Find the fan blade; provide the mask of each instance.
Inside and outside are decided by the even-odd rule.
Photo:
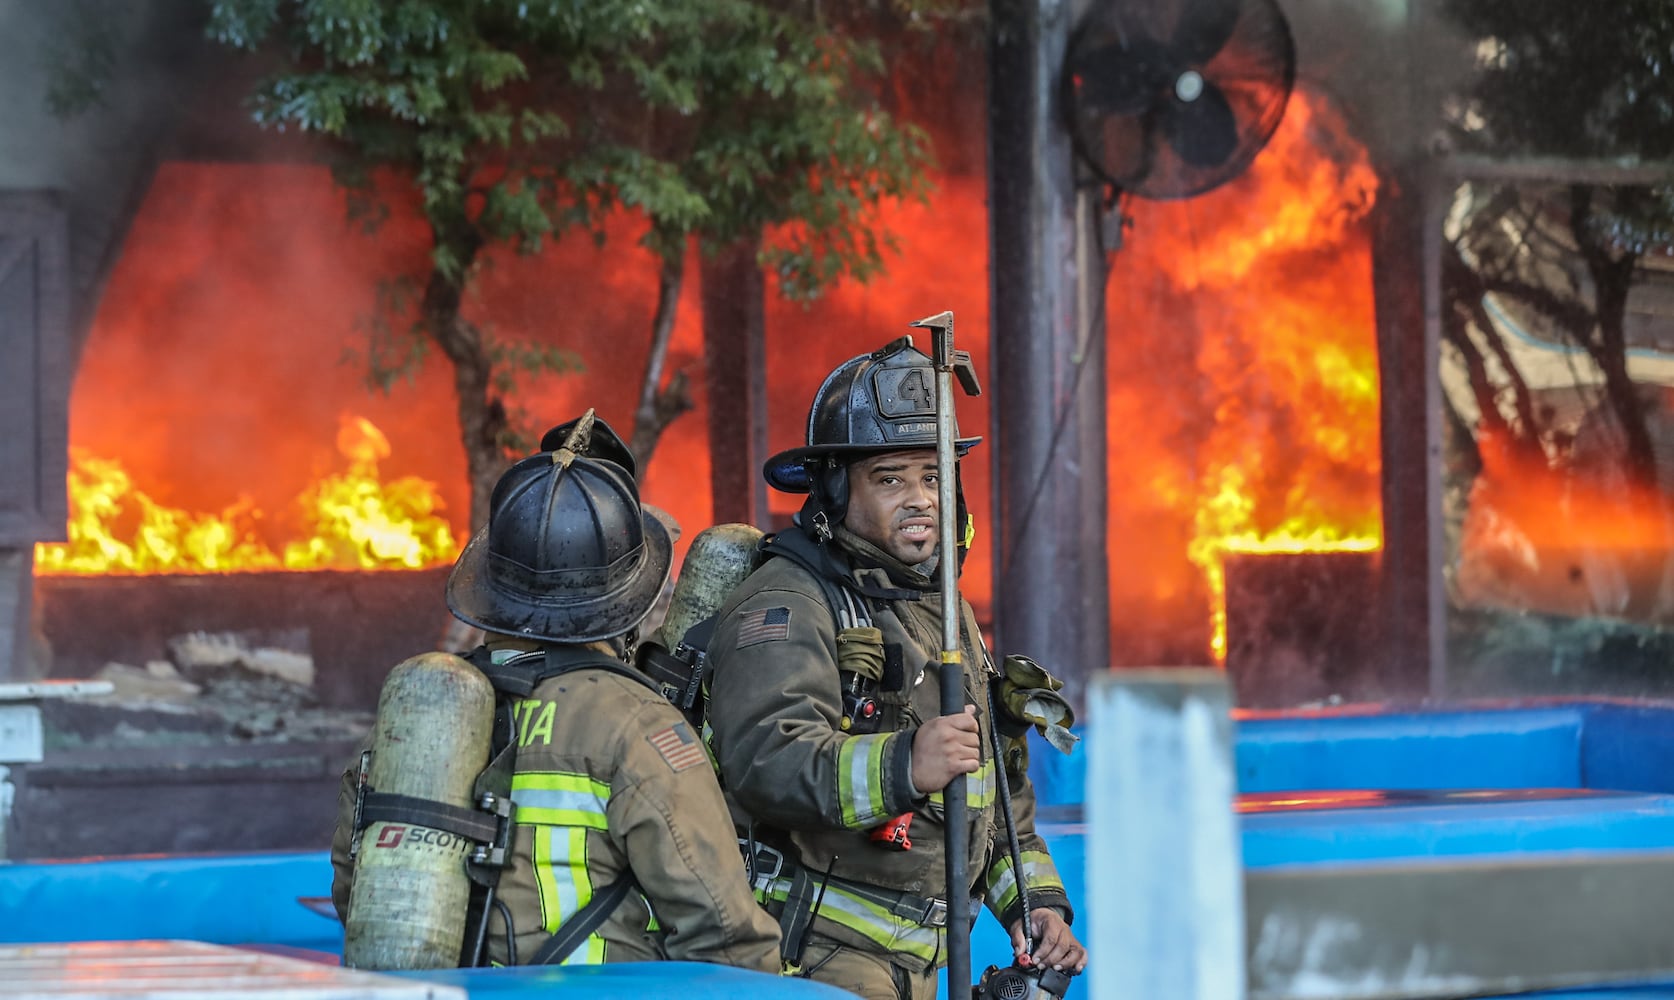
[[[1095,114],[1136,114],[1152,104],[1160,91],[1168,85],[1169,73],[1165,62],[1166,54],[1160,46],[1145,39],[1129,41],[1113,40],[1085,52],[1072,52],[1068,67],[1078,100],[1085,111]]]
[[[1212,168],[1228,161],[1239,147],[1239,135],[1237,119],[1229,102],[1219,87],[1203,80],[1200,92],[1190,102],[1173,96],[1162,110],[1161,131],[1181,160],[1193,167]]]
[[[1237,27],[1243,12],[1244,0],[1193,0],[1185,4],[1185,11],[1177,25],[1169,49],[1174,56],[1188,66],[1200,68],[1210,61],[1229,41]]]

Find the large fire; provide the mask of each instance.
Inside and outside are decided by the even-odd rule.
[[[158,552],[192,553],[193,572],[335,566],[415,566],[447,561],[466,530],[464,471],[448,377],[438,362],[387,396],[367,395],[357,364],[320,364],[345,354],[380,278],[423,263],[423,227],[400,213],[375,237],[350,230],[324,167],[169,163],[161,167],[106,289],[83,355],[72,403],[72,440],[84,454],[112,456],[131,478],[124,533],[80,526],[112,522],[114,502],[80,488],[118,475],[114,465],[78,461],[72,544],[43,547],[40,572],[167,572]],[[1109,284],[1110,542],[1114,663],[1195,663],[1225,650],[1222,560],[1227,553],[1376,548],[1379,543],[1377,385],[1366,218],[1377,179],[1340,117],[1320,98],[1299,91],[1278,134],[1242,178],[1187,202],[1131,202],[1128,245],[1115,255]],[[811,306],[767,300],[770,451],[796,444],[820,377],[836,363],[908,331],[907,322],[947,308],[957,312],[961,346],[987,371],[988,232],[985,179],[971,173],[938,176],[931,204],[888,205],[880,218],[902,247],[881,279],[842,287]],[[538,259],[496,254],[469,309],[499,334],[565,347],[581,356],[581,375],[545,376],[520,386],[534,433],[590,406],[626,433],[639,387],[657,277],[632,218],[621,219],[603,249],[586,239],[560,240]],[[694,248],[676,322],[669,367],[686,369],[698,388],[697,411],[672,424],[650,467],[643,493],[686,525],[685,541],[711,521],[697,255]],[[344,406],[381,428],[376,475],[328,488],[343,461],[329,444]],[[270,511],[290,510],[299,493],[343,513],[276,540]],[[990,603],[991,553],[980,537],[965,572],[966,594],[983,614]],[[989,460],[966,463],[966,488],[980,525],[989,513]],[[390,509],[415,525],[394,535],[359,534]],[[961,402],[961,424],[987,426],[988,396]],[[134,528],[153,510],[162,541]],[[772,496],[776,515],[795,510],[796,497]]]
[[[74,449],[68,484],[71,518],[67,525],[68,543],[36,545],[35,564],[41,574],[176,573],[217,573],[286,570],[420,568],[452,561],[459,551],[452,525],[435,513],[442,504],[433,484],[411,476],[384,483],[378,472],[378,460],[389,457],[389,442],[377,427],[362,417],[344,416],[336,444],[350,468],[324,477],[297,497],[298,519],[306,535],[289,541],[277,552],[261,537],[266,517],[246,497],[217,513],[194,513],[162,505],[137,487],[119,462]]]
[[[1378,386],[1369,238],[1364,223],[1377,191],[1377,176],[1338,113],[1319,97],[1298,91],[1277,134],[1245,175],[1206,195],[1185,202],[1131,204],[1128,244],[1116,255],[1110,283],[1113,614],[1120,658],[1124,624],[1136,607],[1165,620],[1202,620],[1197,586],[1180,572],[1182,552],[1199,573],[1209,607],[1207,636],[1190,631],[1182,644],[1139,641],[1133,662],[1186,660],[1204,639],[1217,662],[1226,651],[1224,556],[1229,554],[1376,550],[1380,545]]]

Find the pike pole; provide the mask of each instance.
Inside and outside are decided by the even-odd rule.
[[[981,393],[968,353],[953,349],[954,317],[949,310],[910,324],[931,331],[933,342],[932,359],[936,374],[939,557],[943,628],[940,677],[941,714],[958,715],[965,711],[963,648],[960,637],[958,532],[965,526],[958,524],[955,424],[952,382],[956,373],[966,395]],[[944,790],[947,892],[947,980],[950,998],[962,997],[971,987],[969,879],[969,829],[965,774],[953,776]]]

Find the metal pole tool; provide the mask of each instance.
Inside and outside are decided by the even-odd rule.
[[[952,383],[956,375],[964,393],[975,396],[981,391],[968,353],[953,350],[954,313],[946,311],[911,324],[930,331],[933,339],[932,359],[936,374],[939,557],[943,628],[940,674],[941,712],[945,715],[962,714],[965,708],[963,646],[960,636],[960,621],[958,534],[965,527],[958,522],[955,426]],[[947,980],[951,996],[961,996],[971,985],[969,892],[971,884],[968,870],[969,840],[965,774],[956,775],[944,789],[947,891]]]

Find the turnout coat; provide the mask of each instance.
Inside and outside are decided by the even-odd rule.
[[[504,921],[498,914],[489,921],[488,952],[493,964],[525,963],[560,924],[629,869],[639,884],[564,964],[668,959],[722,963],[771,972],[779,971],[778,928],[752,896],[725,803],[698,735],[670,703],[646,686],[607,670],[582,668],[546,680],[513,705],[517,745],[511,797],[516,805],[512,860],[501,874],[497,894],[513,916],[515,957],[508,952]],[[357,766],[345,772],[333,849],[333,900],[346,917],[353,874],[348,858]],[[497,662],[525,655],[538,664],[541,654],[514,647],[491,650]]]
[[[841,527],[824,553],[795,528],[775,537],[765,550],[787,552],[764,563],[733,593],[721,610],[708,650],[710,669],[707,733],[724,788],[744,815],[740,832],[786,855],[786,869],[773,874],[771,862],[758,857],[755,887],[770,909],[783,910],[798,866],[826,885],[811,929],[855,948],[882,954],[909,971],[920,972],[944,963],[945,933],[934,904],[970,906],[979,897],[1007,928],[1022,914],[1008,842],[997,809],[998,783],[990,729],[988,685],[995,679],[969,606],[961,600],[965,696],[977,709],[982,745],[981,769],[967,777],[971,885],[946,890],[946,836],[940,789],[922,796],[910,782],[911,746],[917,727],[940,712],[941,597],[938,583]],[[862,595],[885,652],[875,723],[844,728],[839,622],[817,573],[824,565],[842,586]],[[1005,766],[1032,907],[1055,907],[1069,920],[1074,916],[1045,844],[1034,830],[1035,799],[1027,774],[1027,745],[1019,738],[1005,742]],[[909,851],[874,842],[869,832],[901,813],[912,813]]]

